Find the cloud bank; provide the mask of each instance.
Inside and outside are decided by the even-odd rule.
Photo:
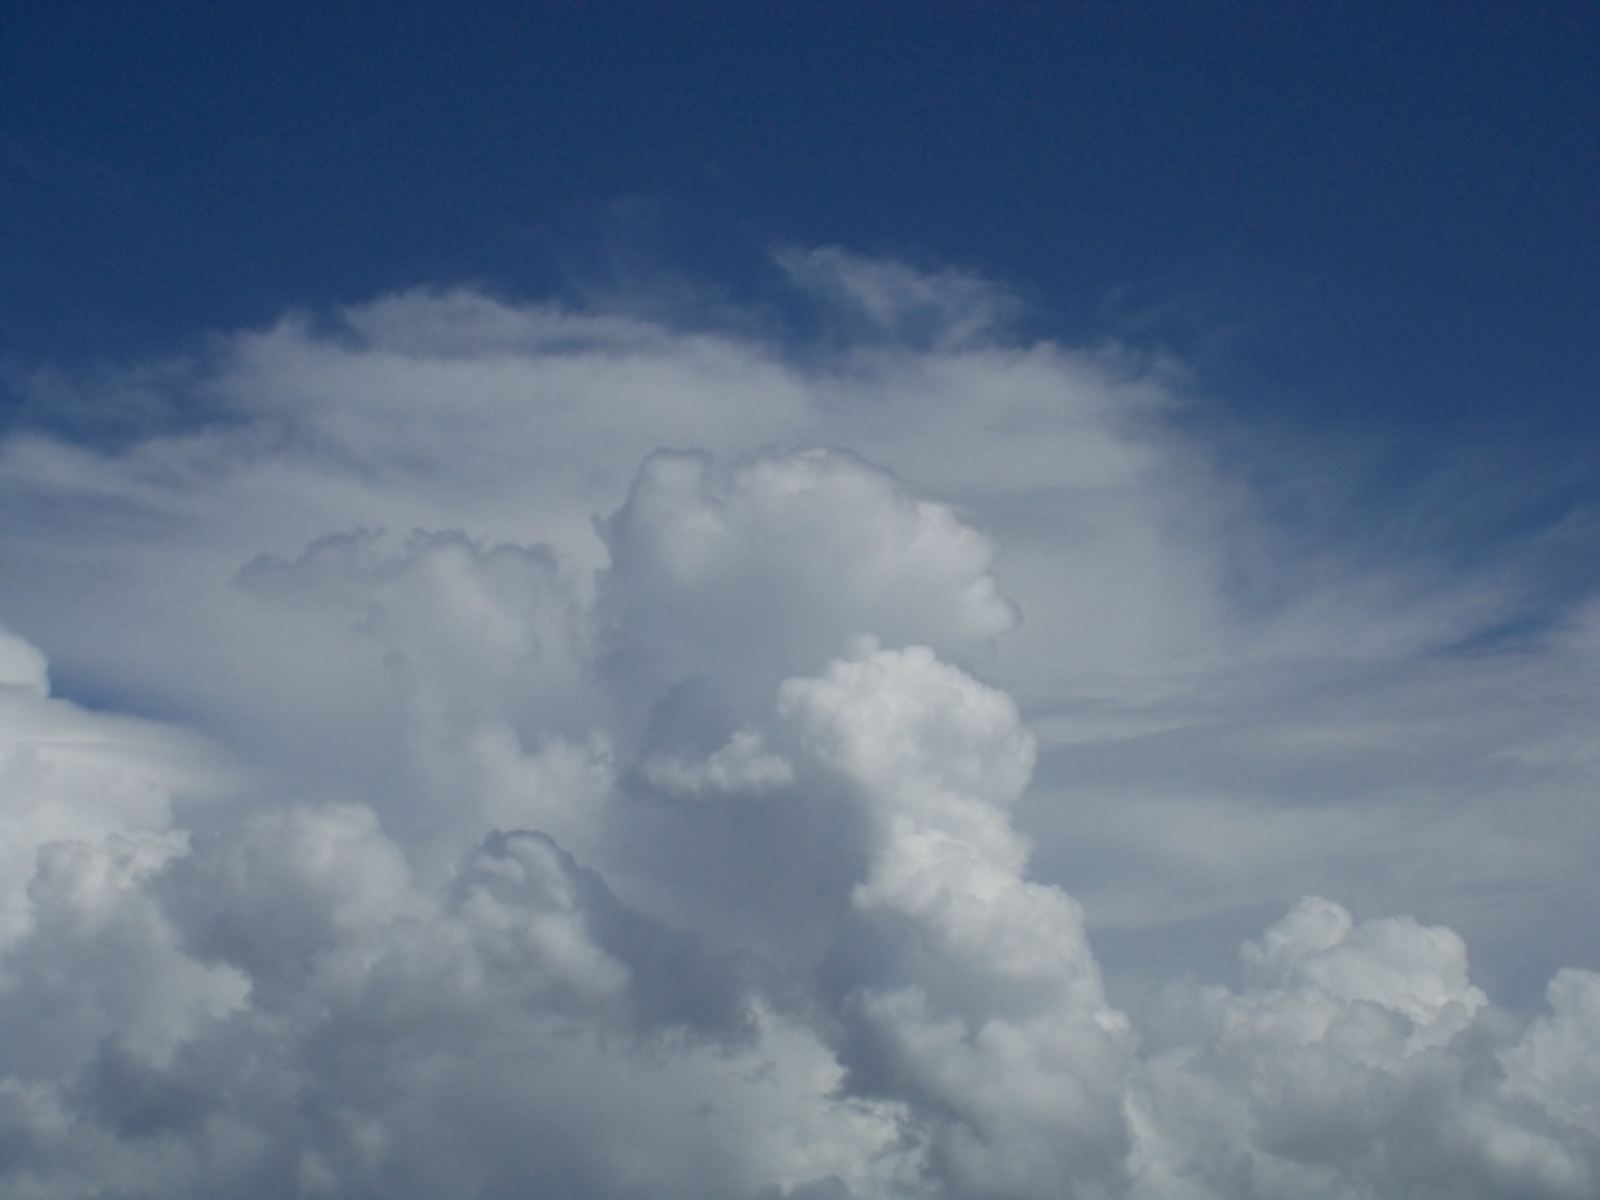
[[[1535,637],[1484,642],[1528,605],[1528,569],[1454,571],[1295,536],[1181,417],[1181,388],[1151,363],[1007,338],[1008,298],[990,284],[827,252],[789,255],[785,266],[851,332],[801,360],[760,338],[423,291],[217,340],[203,356],[81,383],[89,407],[155,388],[188,417],[107,446],[35,430],[0,444],[0,783],[0,1196],[976,1198],[1586,1197],[1600,1181],[1600,944],[1574,914],[1593,910],[1596,643],[1581,600]]]

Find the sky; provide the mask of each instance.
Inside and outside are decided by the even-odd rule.
[[[0,1197],[429,1197],[750,1200],[1228,1200],[1591,1197],[1600,1189],[1600,528],[1600,10],[1593,5],[1132,4],[361,6],[0,3]]]

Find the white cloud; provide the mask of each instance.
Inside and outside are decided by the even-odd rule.
[[[1600,974],[1565,967],[1551,982],[1548,989],[1549,1015],[1538,1016],[1521,1042],[1500,1057],[1507,1072],[1507,1091],[1541,1105],[1569,1124],[1592,1132],[1600,1129]]]
[[[0,687],[0,843],[0,947],[12,944],[33,926],[37,904],[29,889],[36,856],[49,846],[99,847],[112,838],[133,861],[173,853],[182,846],[182,837],[171,832],[175,805],[201,806],[229,788],[227,773],[217,758],[195,739],[136,718],[91,713],[49,695],[45,656],[21,638],[0,632],[0,663],[7,675]]]
[[[1115,1179],[1123,1153],[1122,1096],[1131,1045],[1126,1019],[1106,1004],[1077,903],[1058,889],[1025,879],[1027,848],[1005,813],[1026,785],[1034,750],[1011,701],[916,647],[834,664],[822,678],[786,681],[779,703],[814,753],[856,787],[872,829],[870,866],[850,897],[876,933],[876,958],[844,1001],[851,1025],[849,1057],[860,1089],[911,1098],[932,1128],[933,1150],[958,1194],[1049,1196]]]
[[[777,255],[777,261],[793,282],[822,301],[825,312],[843,326],[847,339],[884,339],[897,344],[927,344],[946,350],[981,343],[1020,308],[1014,297],[988,280],[952,268],[930,273],[905,264],[863,258],[831,246],[810,250],[788,250]]]
[[[984,281],[824,252],[788,256],[788,270],[833,309],[833,339],[797,361],[755,338],[418,291],[350,310],[326,333],[301,320],[221,340],[208,360],[130,376],[126,388],[189,390],[217,420],[102,448],[33,435],[0,444],[0,613],[21,635],[0,637],[0,1195],[882,1197],[1584,1196],[1600,1181],[1600,1004],[1593,911],[1599,666],[1584,604],[1551,636],[1493,641],[1528,589],[1486,567],[1463,576],[1284,537],[1247,486],[1177,422],[1172,380],[1118,356],[1004,342],[1005,293]],[[1242,967],[1213,950],[1250,921]]]
[[[659,452],[646,460],[625,504],[603,527],[611,558],[601,605],[611,618],[612,651],[620,677],[646,690],[700,674],[746,703],[765,699],[778,681],[826,659],[860,636],[882,636],[898,643],[927,642],[962,653],[984,646],[1015,624],[1015,607],[1001,595],[991,568],[994,547],[946,506],[918,497],[888,473],[839,451],[808,450],[782,455],[764,455],[736,464],[724,488],[711,482],[711,462],[703,455]]]
[[[48,694],[48,674],[46,657],[35,647],[20,638],[0,630],[0,687],[22,690],[40,695]]]
[[[1132,1095],[1137,1139],[1133,1194],[1266,1197],[1417,1194],[1582,1196],[1593,1192],[1600,1126],[1553,1112],[1558,1089],[1525,1087],[1514,1067],[1507,1078],[1497,1069],[1492,1043],[1509,1037],[1504,1018],[1489,1012],[1484,994],[1468,982],[1464,945],[1453,932],[1399,917],[1355,923],[1344,909],[1322,899],[1306,899],[1243,951],[1253,984],[1238,994],[1216,987],[1169,996],[1178,1043],[1146,1057]],[[1538,1054],[1554,1025],[1544,1017],[1499,1058],[1519,1065]],[[1582,1045],[1569,1026],[1558,1035]],[[1568,1016],[1561,996],[1556,1021]]]
[[[764,751],[759,735],[746,729],[735,733],[726,744],[701,762],[689,763],[671,755],[651,755],[643,764],[643,775],[652,785],[670,793],[693,796],[711,792],[762,792],[789,786],[794,782],[793,767],[784,757]]]

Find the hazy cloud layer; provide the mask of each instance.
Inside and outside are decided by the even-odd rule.
[[[1579,914],[1595,910],[1600,658],[1585,600],[1551,613],[1528,553],[1505,546],[1468,574],[1274,524],[1264,499],[1178,418],[1181,389],[1161,366],[1006,340],[1007,297],[990,283],[821,252],[788,256],[786,269],[833,314],[831,340],[800,362],[760,339],[423,292],[217,341],[206,357],[85,383],[85,405],[156,389],[199,419],[108,447],[16,433],[0,452],[0,798],[0,1196],[912,1197],[1587,1197],[1600,1185],[1600,944]],[[1544,633],[1496,636],[1537,607]]]

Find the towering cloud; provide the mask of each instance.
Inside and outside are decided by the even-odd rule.
[[[0,611],[19,633],[0,636],[0,1196],[970,1198],[1585,1197],[1600,1187],[1600,976],[1581,968],[1595,944],[1558,915],[1588,895],[1597,662],[1580,613],[1514,645],[1486,643],[1519,594],[1490,571],[1459,579],[1292,544],[1168,411],[1171,384],[1116,357],[1010,344],[995,324],[1011,303],[991,285],[823,252],[787,264],[854,334],[797,362],[759,339],[499,304],[471,293],[392,297],[344,314],[333,334],[290,320],[159,377],[200,420],[109,447],[20,432],[0,446]],[[1476,977],[1444,911],[1481,932],[1499,989]],[[1558,723],[1523,718],[1507,700],[1568,696]],[[1210,950],[1249,919],[1241,957]]]

